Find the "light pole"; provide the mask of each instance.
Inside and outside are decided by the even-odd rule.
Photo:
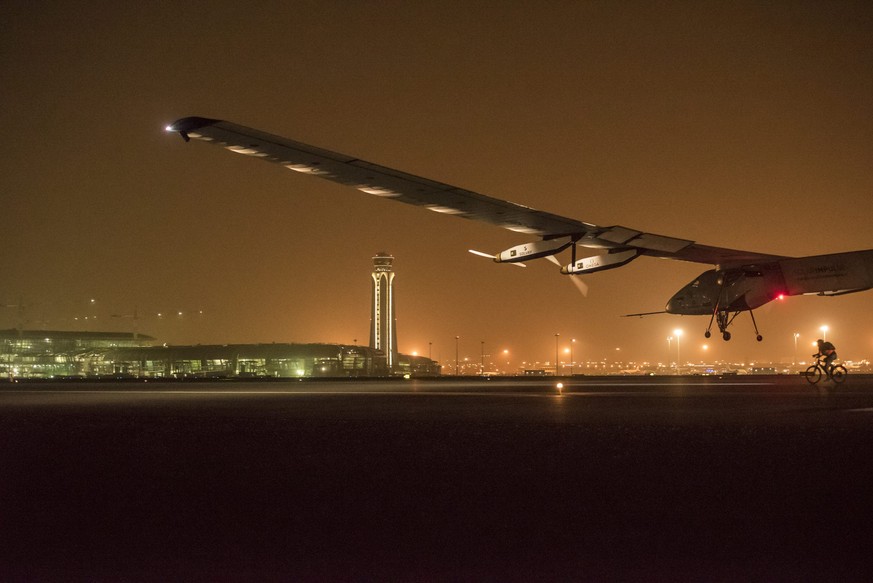
[[[676,338],[677,344],[677,374],[679,373],[681,362],[681,352],[680,339],[683,333],[682,329],[675,329],[674,334]]]
[[[460,338],[457,334],[456,337],[456,376],[459,376],[460,371],[459,370],[459,338]]]
[[[575,364],[574,355],[574,345],[576,341],[575,337],[571,339],[570,352],[570,373],[572,377],[574,373],[574,362]]]
[[[559,367],[558,363],[559,357],[559,349],[558,345],[559,339],[559,333],[555,333],[555,376],[559,376]]]
[[[823,334],[823,339],[826,343],[827,339],[827,333],[829,329],[828,325],[824,325],[820,327],[820,330]]]
[[[485,358],[484,347],[485,341],[483,340],[479,342],[481,342],[480,363],[480,376],[484,374],[484,356]]]
[[[672,347],[672,341],[673,337],[668,335],[667,339],[668,345],[668,351],[667,366],[669,369],[669,361],[671,360],[672,356],[671,345]]]
[[[793,363],[796,368],[797,365],[797,355],[798,339],[800,335],[800,334],[796,332],[793,334],[794,344],[794,354]]]

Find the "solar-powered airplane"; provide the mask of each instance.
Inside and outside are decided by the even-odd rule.
[[[656,313],[711,316],[704,335],[709,339],[714,321],[725,340],[730,340],[729,326],[742,311],[750,312],[758,342],[762,340],[752,310],[783,296],[807,294],[834,296],[873,289],[873,249],[798,258],[701,245],[689,240],[659,235],[621,226],[600,226],[530,208],[364,161],[355,157],[334,152],[225,121],[196,117],[185,117],[168,126],[166,131],[177,132],[187,141],[193,138],[222,146],[230,151],[276,163],[296,172],[312,175],[348,186],[373,195],[423,207],[435,212],[476,220],[538,238],[490,256],[497,263],[516,263],[542,258],[558,261],[553,256],[569,248],[572,256],[571,262],[561,267],[561,274],[576,276],[619,267],[641,256],[675,259],[713,265],[681,289],[668,300],[664,311],[630,315],[640,316]],[[582,258],[577,257],[579,248],[587,250]]]

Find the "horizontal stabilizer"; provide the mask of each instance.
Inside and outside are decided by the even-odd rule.
[[[869,290],[869,287],[862,288],[845,290],[821,292],[814,294],[805,294],[808,295],[817,295],[821,296],[832,297],[851,294]]]
[[[653,312],[650,312],[630,314],[626,314],[621,316],[622,317],[642,317],[652,315],[661,314],[665,314],[668,312],[664,311],[657,311]]]

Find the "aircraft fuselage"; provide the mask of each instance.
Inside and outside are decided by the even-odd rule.
[[[718,311],[742,311],[755,309],[779,297],[806,294],[837,295],[873,288],[873,250],[859,251],[798,258],[791,258],[766,263],[708,270],[680,289],[668,302],[666,308],[667,313],[685,315],[711,315],[718,307]]]

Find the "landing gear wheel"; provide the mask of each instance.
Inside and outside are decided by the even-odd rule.
[[[756,338],[758,342],[761,342],[763,340],[763,336],[759,334]]]
[[[724,341],[729,341],[731,338],[731,333],[727,331],[723,332],[723,337]]]
[[[706,330],[704,335],[707,339],[711,337],[711,332],[708,330]]]

